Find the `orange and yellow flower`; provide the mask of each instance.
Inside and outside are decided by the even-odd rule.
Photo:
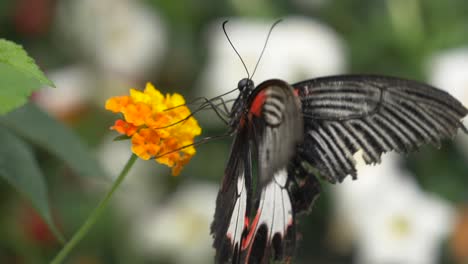
[[[123,96],[113,97],[107,100],[105,108],[110,111],[123,114],[123,119],[118,119],[111,128],[121,134],[131,137],[132,148],[132,152],[141,158],[146,160],[154,158],[158,162],[166,165],[172,168],[172,175],[178,175],[185,164],[187,164],[196,152],[195,148],[189,145],[193,144],[195,136],[201,135],[201,130],[195,118],[192,117],[189,109],[185,105],[185,99],[178,93],[164,95],[156,89],[151,83],[147,83],[145,90],[142,92],[135,89],[130,89],[130,96]]]

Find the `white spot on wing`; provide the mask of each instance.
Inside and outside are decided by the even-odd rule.
[[[274,174],[274,180],[267,184],[262,193],[262,201],[260,205],[261,214],[257,228],[263,224],[267,225],[269,232],[269,243],[274,235],[278,233],[283,237],[293,216],[292,213],[292,206],[287,189],[285,188],[288,176],[285,167]]]
[[[240,245],[242,232],[243,232],[246,211],[247,197],[247,193],[243,190],[245,190],[245,182],[244,173],[238,177],[237,188],[237,198],[231,217],[229,226],[226,234],[229,239],[230,237],[233,247]]]

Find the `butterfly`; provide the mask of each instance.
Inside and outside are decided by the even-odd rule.
[[[359,152],[366,164],[380,163],[382,153],[393,151],[401,153],[409,153],[424,144],[432,144],[439,147],[442,140],[453,138],[460,128],[468,132],[460,120],[468,114],[468,110],[458,101],[448,93],[424,83],[392,77],[373,75],[338,75],[312,79],[293,84],[277,79],[267,80],[256,86],[249,77],[240,80],[237,87],[239,94],[229,113],[229,127],[234,138],[216,203],[216,208],[211,228],[214,239],[213,245],[216,251],[215,263],[268,263],[272,260],[284,262],[290,262],[295,251],[297,218],[300,214],[309,212],[321,189],[319,178],[334,184],[343,181],[349,174],[353,179],[357,178],[355,155]]]
[[[381,154],[391,151],[406,153],[413,151],[423,144],[431,143],[439,148],[442,139],[449,139],[455,136],[459,128],[466,130],[460,120],[467,115],[468,111],[462,104],[446,92],[420,82],[374,75],[340,75],[307,80],[291,85],[279,79],[268,80],[255,87],[251,79],[242,79],[238,85],[240,93],[233,105],[230,115],[230,124],[235,136],[216,203],[216,210],[211,228],[216,252],[216,263],[269,263],[270,259],[287,262],[293,256],[296,239],[295,223],[298,215],[309,210],[321,191],[318,176],[331,183],[341,182],[348,175],[355,179],[357,175],[354,156],[360,150],[366,164],[380,163]],[[257,170],[257,182],[252,181],[254,166]],[[319,175],[309,168],[314,167]]]

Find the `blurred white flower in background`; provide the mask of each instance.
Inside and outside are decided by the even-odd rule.
[[[358,167],[358,181],[347,179],[344,183],[332,187],[335,197],[335,212],[333,230],[334,238],[339,239],[342,233],[348,241],[338,241],[338,243],[353,243],[357,251],[356,263],[367,263],[371,264],[388,263],[415,264],[437,263],[439,248],[444,238],[448,236],[453,227],[454,217],[454,210],[449,203],[421,190],[412,177],[399,168],[396,154],[387,154],[382,157],[382,166],[366,166],[360,163]]]
[[[351,244],[357,235],[359,227],[362,223],[363,218],[362,214],[373,210],[387,194],[381,193],[397,188],[392,186],[402,185],[400,177],[395,177],[395,175],[400,175],[401,171],[398,166],[398,159],[397,154],[391,153],[382,156],[382,163],[378,165],[374,166],[365,165],[358,151],[355,156],[357,161],[358,177],[357,181],[347,177],[343,183],[329,186],[332,192],[334,205],[334,214],[333,218],[334,222],[331,232],[335,243],[334,248],[342,251],[351,250]]]
[[[461,48],[445,51],[434,55],[429,61],[429,74],[430,82],[435,85],[435,86],[448,91],[454,96],[466,104],[468,100],[468,47],[464,48]]]
[[[209,228],[214,214],[215,204],[218,186],[214,184],[192,183],[187,183],[172,194],[172,198],[161,206],[163,207],[156,208],[145,217],[140,218],[140,222],[134,236],[135,245],[137,250],[146,255],[168,260],[172,263],[212,263],[214,256],[214,250],[212,247],[212,239],[210,235]]]
[[[85,64],[75,65],[67,66],[50,71],[47,74],[54,83],[57,88],[52,88],[46,87],[34,93],[33,100],[44,110],[56,117],[62,120],[66,120],[73,119],[74,116],[78,116],[88,109],[91,103],[95,103],[102,108],[105,101],[112,96],[128,93],[129,87],[136,87],[133,81],[122,77],[108,73],[96,73],[93,68]]]
[[[78,1],[72,0],[59,1],[57,9],[57,22],[61,36],[68,42],[65,46],[73,55],[78,51],[82,52],[86,58],[92,60],[101,70],[113,72],[118,75],[124,75],[136,79],[140,77],[158,65],[167,47],[167,36],[162,20],[156,15],[154,10],[144,6],[141,1],[129,0],[82,0]]]
[[[445,201],[435,196],[422,192],[416,184],[408,182],[386,195],[372,211],[365,214],[361,220],[360,230],[357,237],[358,257],[357,263],[379,264],[390,263],[424,264],[437,263],[440,256],[440,248],[444,239],[449,235],[453,227],[453,208]]]
[[[101,72],[97,80],[97,84],[94,91],[94,95],[93,100],[99,107],[103,107],[105,105],[105,101],[110,97],[128,94],[129,88],[141,89],[144,87],[138,80],[134,80],[127,77],[129,76],[118,75],[108,72]]]
[[[33,99],[41,108],[58,118],[65,118],[69,115],[81,110],[81,109],[88,104],[93,95],[93,89],[96,85],[95,81],[95,77],[91,69],[81,65],[74,65],[48,72],[48,76],[54,83],[57,88],[45,88],[40,90],[34,94]]]
[[[456,98],[461,101],[464,106],[468,108],[468,47],[466,47],[440,52],[428,60],[428,73],[430,82],[435,86],[448,92]],[[465,134],[461,133],[457,137],[457,141],[461,143],[460,145],[467,156],[468,156],[468,139]],[[466,127],[468,127],[468,117],[463,120]]]
[[[345,52],[343,42],[331,28],[317,21],[304,17],[287,17],[273,29],[268,45],[255,74],[253,81],[257,84],[267,79],[276,78],[282,79],[290,83],[323,75],[342,73],[345,69]],[[238,80],[247,77],[245,70],[233,49],[229,44],[221,28],[222,21],[216,21],[207,32],[207,47],[209,52],[207,66],[203,71],[198,86],[202,89],[201,94],[211,97],[221,94],[237,87]],[[265,42],[268,31],[275,21],[244,18],[232,18],[226,25],[227,32],[233,43],[245,62],[251,75]]]

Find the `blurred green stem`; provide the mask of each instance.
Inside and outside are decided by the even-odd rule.
[[[113,184],[111,188],[105,196],[80,228],[66,244],[51,262],[51,264],[57,264],[62,263],[65,258],[70,252],[84,237],[88,233],[91,228],[97,221],[104,210],[107,206],[113,194],[118,188],[123,181],[136,160],[137,156],[134,154],[131,155],[125,166],[116,180]]]

